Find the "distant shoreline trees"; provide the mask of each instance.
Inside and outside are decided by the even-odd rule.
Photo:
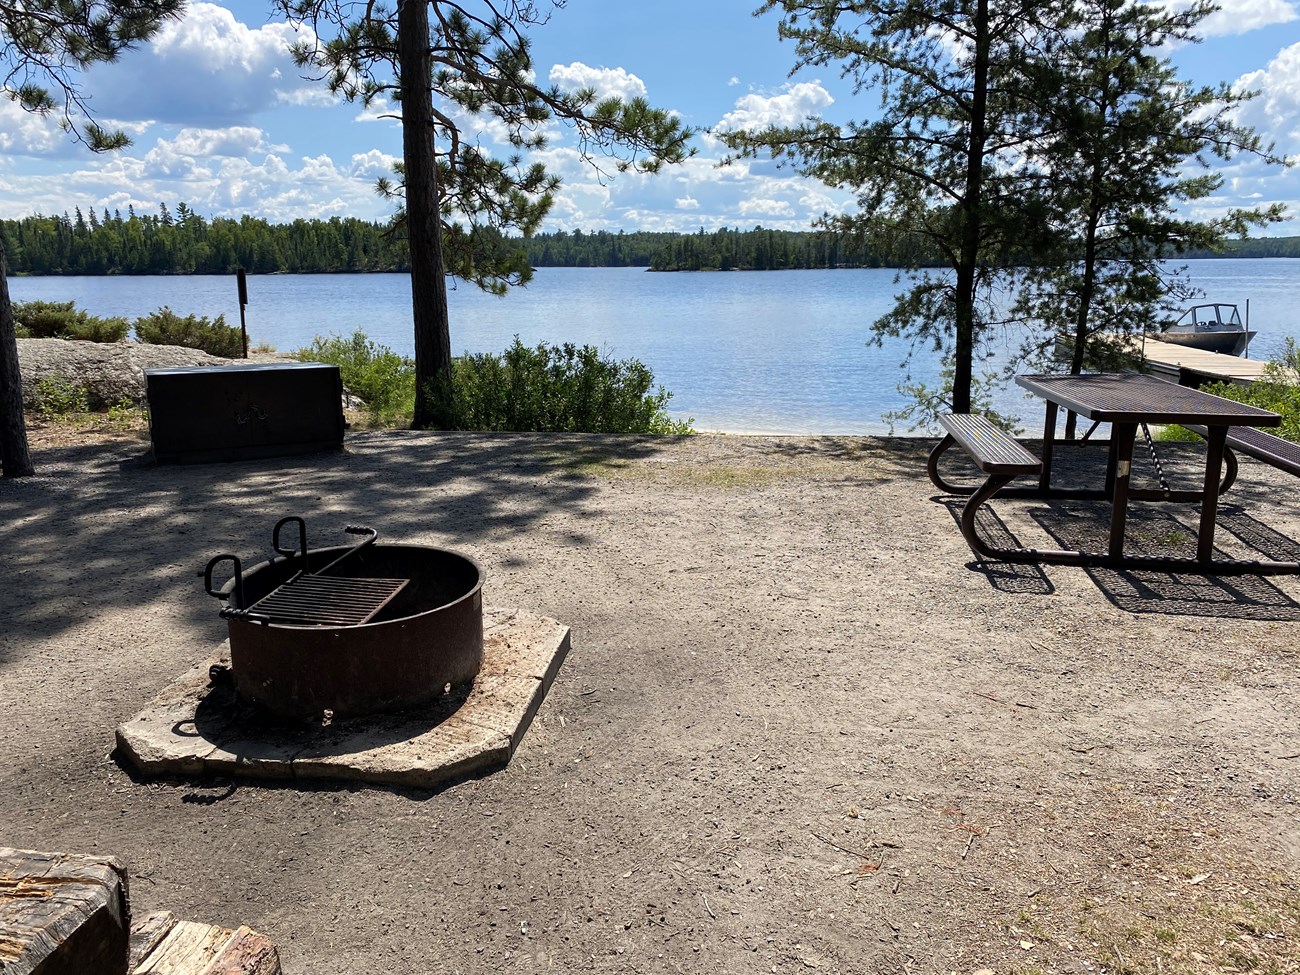
[[[374,222],[342,217],[274,223],[254,217],[204,219],[183,202],[172,209],[163,204],[156,215],[75,209],[72,214],[0,220],[0,234],[11,273],[23,275],[148,275],[227,274],[241,267],[252,273],[404,273],[410,270],[404,239],[386,221]],[[894,267],[899,264],[871,251],[865,243],[825,232],[775,230],[758,227],[748,230],[726,228],[688,233],[630,231],[550,232],[508,241],[523,246],[532,267],[642,267],[657,271],[727,271]],[[1180,258],[1300,258],[1300,236],[1229,241],[1222,252],[1190,251]]]

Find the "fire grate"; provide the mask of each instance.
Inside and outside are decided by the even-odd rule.
[[[301,575],[271,592],[241,614],[246,618],[293,625],[354,626],[368,622],[396,597],[410,580],[402,579],[342,577],[315,575]]]

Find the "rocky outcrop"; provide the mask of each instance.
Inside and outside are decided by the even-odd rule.
[[[98,411],[126,400],[141,405],[145,399],[144,369],[204,366],[218,367],[240,361],[215,357],[201,351],[182,347],[143,344],[131,342],[103,343],[58,339],[19,339],[17,343],[25,407],[32,408],[38,382],[47,378],[62,377],[72,384],[86,389],[89,407]]]

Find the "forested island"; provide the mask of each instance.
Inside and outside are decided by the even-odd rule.
[[[345,217],[273,223],[254,217],[204,219],[182,202],[173,212],[165,204],[154,214],[76,208],[75,213],[0,221],[9,273],[32,275],[82,275],[225,274],[241,268],[253,273],[352,273],[409,271],[407,248],[401,229],[386,221],[375,222]],[[543,233],[519,241],[534,267],[642,267],[658,271],[709,271],[881,267],[890,265],[850,238],[825,232],[772,230],[759,227],[750,230],[728,229],[692,233],[583,231]],[[1230,241],[1223,252],[1188,252],[1185,258],[1231,258],[1300,257],[1300,236]]]

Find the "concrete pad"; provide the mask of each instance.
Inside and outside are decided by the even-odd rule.
[[[468,692],[454,693],[430,706],[405,713],[357,718],[322,728],[265,718],[241,702],[230,685],[210,683],[209,666],[230,663],[228,644],[208,660],[186,672],[135,716],[117,728],[117,742],[123,754],[145,775],[213,775],[270,778],[331,779],[423,788],[475,771],[506,765],[529,727],[570,647],[570,631],[557,621],[512,610],[489,609],[485,611],[484,668]]]

